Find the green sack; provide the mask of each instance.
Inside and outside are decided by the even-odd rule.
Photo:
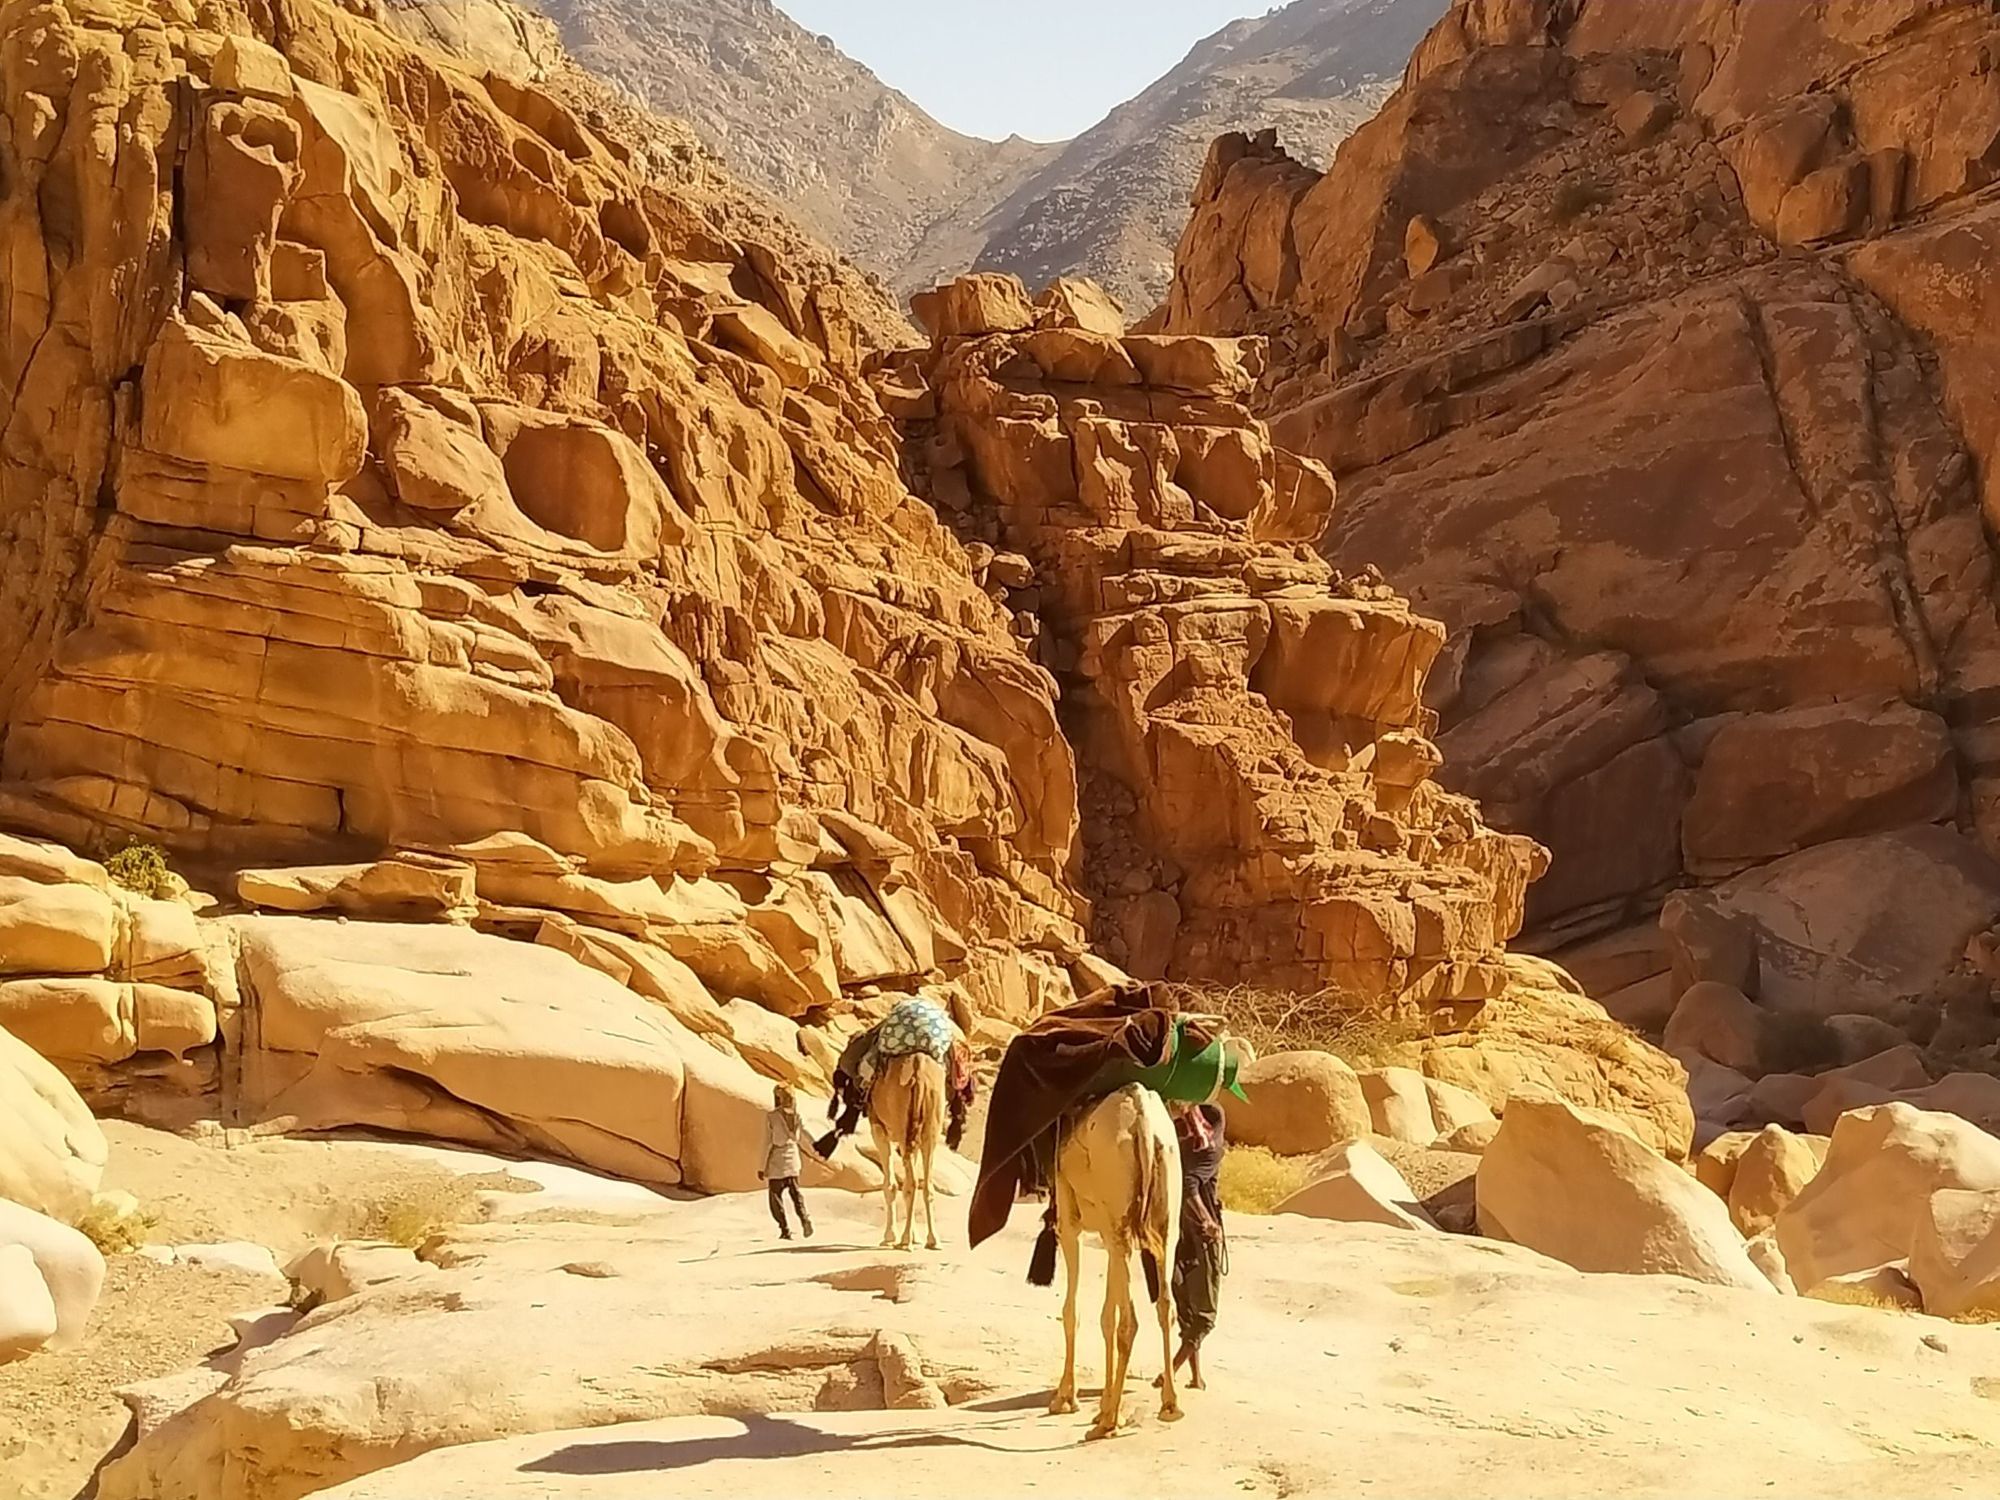
[[[1106,1069],[1096,1082],[1106,1093],[1133,1082],[1143,1084],[1169,1102],[1198,1103],[1209,1101],[1222,1089],[1245,1099],[1237,1078],[1239,1060],[1237,1052],[1220,1037],[1196,1051],[1185,1045],[1186,1020],[1176,1019],[1170,1055],[1156,1067],[1142,1068],[1126,1060]]]

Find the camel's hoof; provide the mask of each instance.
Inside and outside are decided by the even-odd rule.
[[[926,1249],[930,1251],[938,1251],[941,1247],[939,1241],[934,1238],[927,1240]]]
[[[1047,1413],[1052,1416],[1057,1416],[1073,1414],[1078,1411],[1078,1404],[1073,1395],[1058,1395],[1052,1400]]]
[[[1195,1390],[1205,1390],[1207,1387],[1205,1380],[1199,1377],[1194,1377],[1188,1383],[1188,1388]]]
[[[1114,1422],[1107,1422],[1100,1417],[1092,1426],[1086,1434],[1085,1441],[1093,1441],[1113,1437],[1116,1433],[1118,1425]]]
[[[1160,1421],[1165,1422],[1174,1422],[1180,1420],[1184,1414],[1182,1408],[1176,1403],[1163,1405],[1160,1412]]]
[[[1154,1377],[1151,1384],[1154,1389],[1161,1389],[1164,1385],[1164,1375]]]

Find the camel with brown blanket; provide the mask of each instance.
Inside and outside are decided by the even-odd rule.
[[[932,1171],[934,1155],[944,1135],[947,1106],[946,1074],[942,1065],[927,1053],[912,1053],[885,1060],[873,1081],[868,1100],[868,1114],[884,1178],[885,1226],[881,1244],[908,1250],[912,1246],[916,1196],[921,1186],[929,1250],[939,1248],[934,1225]],[[904,1203],[904,1225],[899,1239],[896,1233],[895,1198],[900,1180]]]
[[[1076,1412],[1076,1309],[1081,1234],[1097,1233],[1107,1249],[1109,1265],[1101,1324],[1105,1341],[1105,1365],[1098,1413],[1087,1437],[1100,1439],[1116,1432],[1137,1322],[1131,1287],[1130,1255],[1137,1249],[1160,1329],[1163,1355],[1161,1421],[1174,1421],[1181,1416],[1174,1380],[1172,1349],[1174,1321],[1170,1277],[1176,1250],[1182,1191],[1177,1137],[1165,1107],[1156,1093],[1128,1084],[1064,1123],[1056,1155],[1054,1191],[1054,1232],[1065,1263],[1067,1281],[1064,1307],[1065,1365],[1049,1409],[1052,1414]]]

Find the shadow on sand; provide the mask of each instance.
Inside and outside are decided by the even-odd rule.
[[[1011,1453],[1056,1452],[1072,1447],[1071,1442],[1035,1446],[982,1442],[976,1434],[982,1430],[1019,1429],[1018,1419],[972,1424],[956,1429],[913,1428],[850,1434],[823,1432],[783,1416],[751,1415],[736,1418],[743,1430],[727,1436],[692,1437],[684,1441],[622,1440],[574,1444],[521,1465],[520,1472],[582,1476],[674,1471],[714,1461],[747,1458],[791,1458],[840,1453],[862,1453],[921,1448],[978,1448]],[[1048,1393],[981,1405],[973,1409],[996,1411],[1031,1407],[1038,1411],[1047,1405]]]

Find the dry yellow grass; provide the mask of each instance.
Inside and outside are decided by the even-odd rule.
[[[97,1198],[74,1226],[90,1240],[100,1252],[107,1257],[132,1253],[147,1243],[159,1220],[157,1213],[126,1208],[110,1196]]]
[[[1305,1184],[1308,1158],[1280,1156],[1262,1147],[1232,1146],[1223,1159],[1219,1180],[1220,1192],[1225,1209],[1235,1212],[1264,1215]]]
[[[439,1232],[479,1218],[479,1193],[486,1191],[537,1191],[536,1185],[502,1171],[478,1175],[419,1177],[401,1182],[396,1187],[358,1205],[346,1237],[394,1244],[415,1250]]]
[[[1359,1070],[1395,1065],[1412,1066],[1419,1060],[1417,1044],[1427,1033],[1422,1016],[1358,1009],[1332,992],[1298,994],[1245,985],[1229,986],[1175,985],[1170,988],[1180,1010],[1222,1016],[1232,1031],[1246,1039],[1262,1053],[1289,1050],[1314,1050],[1332,1053]]]

